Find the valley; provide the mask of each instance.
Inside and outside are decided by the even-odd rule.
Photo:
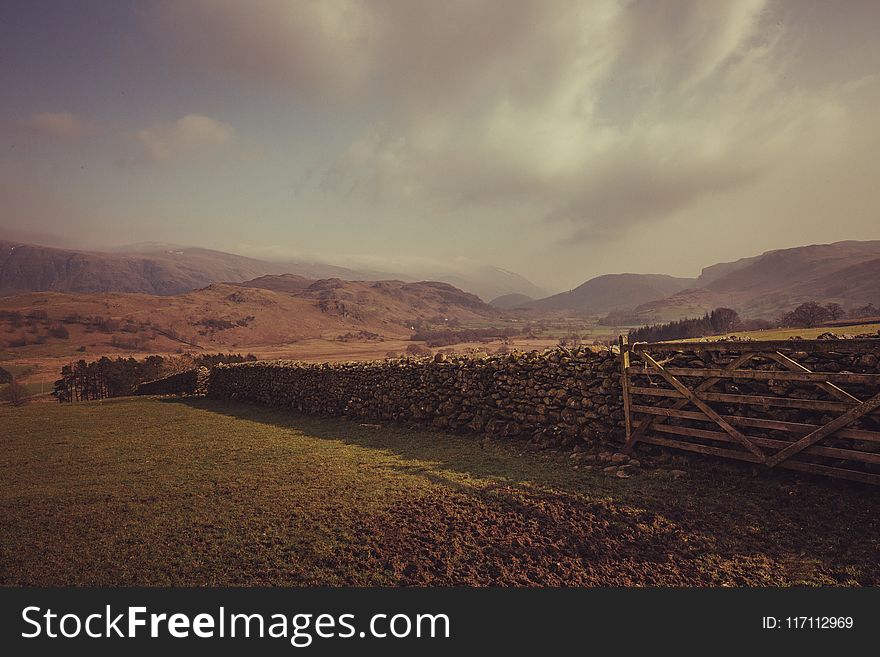
[[[850,242],[782,249],[704,268],[700,276],[692,279],[656,274],[611,274],[595,277],[570,291],[535,299],[536,287],[515,274],[496,268],[495,275],[521,289],[487,300],[450,282],[357,278],[365,273],[327,264],[269,263],[210,250],[159,244],[136,245],[114,253],[76,252],[0,241],[0,330],[0,366],[15,371],[15,377],[32,391],[48,392],[62,365],[82,359],[221,353],[251,354],[261,359],[292,359],[312,362],[380,359],[441,353],[475,355],[548,349],[555,346],[606,345],[633,327],[701,316],[717,307],[733,307],[742,319],[764,323],[739,333],[751,337],[812,337],[828,331],[846,334],[877,331],[868,311],[880,305],[880,241]],[[855,327],[778,328],[779,317],[802,301],[814,299],[837,304]]]

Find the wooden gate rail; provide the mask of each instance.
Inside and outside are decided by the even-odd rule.
[[[880,431],[852,425],[880,410],[880,373],[815,372],[796,360],[797,354],[880,354],[880,340],[816,340],[664,343],[628,345],[625,335],[619,339],[621,358],[621,377],[626,427],[625,451],[631,451],[640,442],[760,464],[880,485]],[[812,386],[832,399],[806,399],[775,394],[772,384],[798,383]],[[711,388],[721,382],[764,385],[771,393],[711,392]],[[780,419],[770,415],[773,409],[798,409],[804,417]],[[703,366],[686,366],[671,362],[681,355]],[[721,366],[711,366],[710,360],[720,354],[732,359]],[[743,369],[754,364],[784,369]],[[746,429],[768,430],[762,433],[746,433]],[[873,417],[868,425],[880,427]],[[731,414],[730,406],[743,409]],[[855,386],[852,392],[840,386]],[[720,402],[725,408],[712,408]]]
[[[693,368],[666,367],[662,370],[669,374],[688,377],[701,377],[728,378],[736,380],[765,380],[792,381],[826,383],[850,383],[873,384],[880,382],[880,374],[826,373],[806,371],[802,373],[795,372],[748,370],[736,370]],[[646,367],[630,366],[629,372],[633,374],[652,374],[652,368]],[[646,359],[651,357],[645,352]],[[846,393],[850,398],[854,398]]]

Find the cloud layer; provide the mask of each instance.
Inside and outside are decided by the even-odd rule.
[[[162,16],[182,53],[196,63],[287,87],[297,99],[319,104],[376,107],[376,117],[336,160],[329,174],[333,190],[355,190],[374,200],[456,208],[466,206],[501,208],[523,203],[547,221],[571,223],[570,235],[588,240],[625,232],[626,228],[668,217],[705,197],[744,188],[785,159],[793,146],[835,118],[828,94],[804,92],[787,84],[786,34],[765,0],[708,3],[698,0],[559,2],[498,1],[470,2],[264,2],[248,3],[200,1],[166,4]]]
[[[181,156],[198,153],[229,143],[236,136],[232,126],[207,116],[196,114],[189,114],[173,122],[158,123],[140,130],[135,135],[135,139],[142,149],[143,155],[151,162],[167,162]]]
[[[28,135],[42,139],[53,140],[65,140],[79,138],[90,132],[91,126],[70,112],[39,112],[20,120],[17,125],[19,131]]]
[[[560,288],[576,285],[589,276],[624,270],[691,275],[712,262],[810,242],[880,238],[877,153],[880,146],[880,43],[880,2],[852,0],[842,12],[836,4],[793,0],[253,0],[161,0],[134,8],[128,3],[47,12],[24,2],[11,21],[0,21],[0,41],[11,56],[0,59],[9,100],[0,111],[2,204],[3,215],[41,230],[108,242],[150,240],[291,250],[313,259],[392,262],[432,260],[490,262]]]

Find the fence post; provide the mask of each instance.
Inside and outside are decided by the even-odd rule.
[[[629,382],[627,370],[630,364],[630,358],[628,341],[628,337],[624,335],[619,335],[620,360],[621,364],[621,384],[625,421],[626,441],[625,443],[628,447],[627,451],[631,451],[632,447],[629,443],[632,433],[632,428],[630,404],[630,399]]]

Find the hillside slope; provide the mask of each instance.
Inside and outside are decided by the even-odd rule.
[[[92,347],[135,344],[143,350],[199,347],[207,349],[245,349],[268,345],[287,344],[310,338],[338,339],[360,333],[399,338],[410,336],[413,326],[421,320],[441,324],[448,320],[467,321],[495,317],[499,312],[475,296],[441,282],[406,283],[399,281],[351,282],[338,279],[318,280],[293,291],[266,289],[291,283],[291,276],[261,278],[242,284],[215,284],[183,294],[164,296],[135,293],[84,294],[80,293],[36,292],[0,297],[4,344],[22,342],[40,353],[72,353],[80,345]],[[64,325],[69,335],[62,337],[52,334],[52,326]]]
[[[704,269],[697,286],[680,291],[666,298],[641,304],[628,314],[632,321],[649,323],[696,316],[719,306],[733,307],[744,316],[771,319],[805,301],[836,302],[848,309],[880,301],[880,241],[845,241],[831,244],[805,246],[772,251],[732,263],[725,263]]]
[[[500,309],[512,309],[526,306],[531,302],[536,301],[532,297],[522,294],[513,293],[500,296],[493,299],[488,303],[493,306]]]
[[[603,275],[589,280],[571,291],[558,294],[531,302],[527,306],[538,311],[574,311],[584,313],[606,313],[620,308],[631,307],[649,301],[664,298],[693,284],[694,279],[673,277],[661,274],[640,274],[624,273]]]
[[[62,249],[4,241],[0,241],[0,295],[32,291],[47,291],[81,293],[127,292],[160,295],[173,295],[199,288],[218,281],[241,282],[264,274],[285,272],[285,268],[251,258],[200,248],[176,247],[144,254],[99,252]]]

